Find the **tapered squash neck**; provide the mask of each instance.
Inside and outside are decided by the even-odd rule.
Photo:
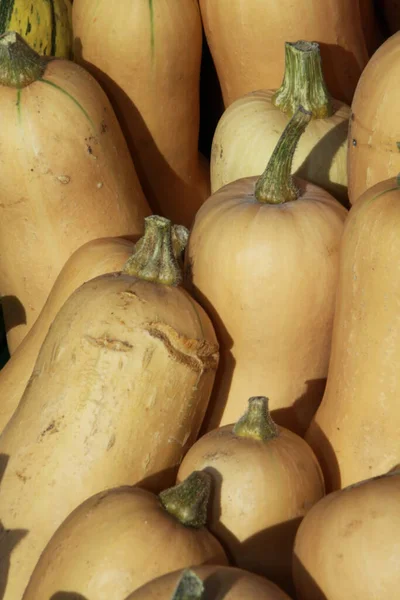
[[[295,43],[285,42],[285,69],[283,82],[272,98],[272,103],[283,112],[292,116],[299,105],[303,106],[306,110],[312,113],[313,118],[327,118],[333,114],[332,100],[326,86],[323,74],[319,44],[315,42],[299,41]]]
[[[201,528],[205,526],[207,519],[207,511],[210,494],[211,478],[208,473],[200,471],[194,471],[188,478],[181,483],[160,493],[159,498],[162,505],[169,514],[174,516],[183,525],[197,528]]]
[[[186,569],[183,573],[171,598],[171,600],[201,600],[205,597],[203,596],[204,590],[204,585],[201,579],[190,569]]]
[[[136,245],[133,254],[128,260],[124,266],[122,272],[145,280],[172,286],[176,286],[180,284],[182,280],[182,269],[180,265],[180,256],[184,249],[187,239],[186,234],[181,230],[173,228],[170,220],[156,215],[153,215],[145,218],[145,231],[143,236]]]
[[[273,439],[279,436],[279,429],[271,417],[268,406],[269,402],[268,398],[264,397],[251,397],[248,402],[248,408],[244,415],[238,420],[233,429],[234,434],[239,437],[251,438],[257,440],[265,442]]]
[[[0,85],[17,88],[23,88],[31,84],[43,76],[48,62],[48,58],[42,57],[32,49],[29,45],[17,32],[7,32],[0,36]]]
[[[255,196],[258,202],[270,204],[280,204],[298,199],[300,195],[300,190],[296,187],[291,174],[294,155],[299,140],[311,118],[311,113],[300,106],[294,114],[282,134],[273,152],[266,168],[264,172],[256,182],[255,191]]]

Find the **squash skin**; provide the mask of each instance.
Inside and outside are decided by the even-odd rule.
[[[210,600],[290,600],[289,596],[268,580],[238,568],[221,566],[204,565],[190,568],[205,584],[205,599]],[[181,570],[166,574],[148,583],[128,596],[125,600],[171,600],[174,591],[183,571]]]
[[[274,0],[259,2],[252,0],[199,0],[204,28],[220,81],[226,108],[238,98],[252,91],[265,88],[276,89],[282,82],[284,67],[283,46],[285,41],[316,40],[321,44],[321,51],[328,89],[335,98],[350,104],[359,77],[368,60],[368,54],[362,29],[359,3],[345,0],[334,0],[328,4],[315,0],[283,0],[278,3]]]
[[[151,213],[141,188],[123,135],[109,101],[98,83],[84,69],[69,61],[55,59],[48,62],[44,77],[19,91],[10,87],[0,86],[0,111],[4,118],[4,124],[0,132],[0,177],[3,182],[0,192],[0,290],[5,297],[2,302],[10,355],[14,352],[37,318],[60,271],[71,254],[87,241],[101,237],[142,234],[144,217]]]
[[[105,273],[120,271],[134,250],[134,242],[120,238],[103,238],[88,242],[73,253],[64,266],[54,284],[47,300],[39,316],[26,336],[0,372],[0,433],[4,429],[19,403],[33,369],[42,344],[51,324],[67,298],[81,285],[86,281]]]
[[[117,5],[110,5],[109,0],[99,0],[94,7],[92,0],[75,0],[73,7],[74,50],[76,59],[96,76],[112,101],[126,138],[145,193],[154,212],[190,228],[197,209],[210,194],[209,166],[205,158],[199,155],[198,148],[200,117],[200,98],[199,91],[202,45],[202,29],[200,13],[197,0],[159,0],[151,2],[147,0],[119,0]]]
[[[351,108],[352,112],[348,138],[348,190],[350,203],[354,204],[365,191],[376,184],[397,175],[400,170],[399,134],[395,124],[400,120],[400,112],[397,100],[400,90],[397,65],[400,58],[400,31],[386,40],[373,56],[364,71],[358,83]]]
[[[72,55],[72,5],[70,0],[2,0],[0,7],[0,35],[8,31],[16,31],[26,40],[33,49],[43,56],[53,56],[70,59]]]
[[[394,177],[371,188],[353,205],[346,222],[341,243],[337,300],[333,331],[331,356],[325,394],[306,434],[306,441],[311,445],[323,469],[327,491],[337,490],[367,478],[387,472],[400,462],[398,443],[400,420],[397,401],[400,391],[400,379],[398,369],[400,353],[398,318],[398,300],[400,289],[398,266],[400,259],[400,245],[398,239],[398,230],[400,222],[400,190]]]
[[[342,600],[347,597],[356,600],[370,600],[396,598],[398,594],[398,578],[400,521],[398,508],[400,495],[400,472],[395,473],[363,481],[362,483],[328,495],[310,510],[301,524],[296,537],[294,553],[293,572],[299,600],[320,600],[324,598],[331,600]]]
[[[54,532],[71,511],[90,496],[108,488],[129,484],[157,491],[173,484],[181,457],[197,436],[213,384],[218,357],[217,343],[212,325],[205,313],[182,288],[150,283],[136,278],[115,273],[98,277],[84,284],[70,296],[57,315],[41,348],[32,376],[16,411],[0,437],[0,452],[8,461],[1,484],[0,519],[6,529],[24,531],[24,537],[11,554],[7,583],[0,577],[0,586],[6,587],[3,600],[11,600],[21,597],[40,554]],[[0,539],[0,552],[7,554],[7,536]]]
[[[41,555],[23,596],[23,600],[49,599],[62,590],[71,590],[85,598],[124,600],[126,595],[156,577],[177,569],[205,563],[228,565],[228,560],[221,545],[205,526],[199,529],[184,526],[163,508],[157,496],[140,488],[121,487],[100,493],[90,498],[73,511],[57,530]],[[169,549],[162,556],[151,558],[156,548]]]
[[[245,410],[251,381],[251,394],[255,396],[269,395],[272,415],[276,423],[299,433],[304,433],[322,397],[327,376],[338,268],[338,247],[347,210],[324,190],[299,179],[294,180],[303,192],[298,200],[278,205],[259,204],[255,199],[254,192],[257,177],[248,177],[224,186],[206,201],[197,214],[185,254],[186,285],[206,310],[214,324],[220,345],[220,363],[204,425],[206,431],[237,421]]]
[[[225,185],[240,178],[261,174],[290,118],[272,104],[271,99],[276,90],[258,90],[238,99],[225,111],[218,124],[213,138],[211,158],[211,186],[213,193]],[[300,140],[294,157],[293,172],[299,177],[324,188],[345,205],[348,203],[347,192],[347,143],[348,123],[350,116],[350,107],[334,100],[334,115],[325,119],[312,119]]]

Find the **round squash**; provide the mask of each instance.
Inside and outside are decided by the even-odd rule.
[[[285,72],[282,86],[277,90],[258,90],[244,96],[231,104],[220,119],[213,138],[211,157],[211,188],[213,193],[228,183],[247,176],[258,175],[264,170],[266,161],[271,155],[287,123],[299,105],[312,112],[313,117],[298,145],[294,159],[293,168],[296,175],[327,190],[345,205],[348,203],[347,192],[347,138],[350,107],[336,100],[332,100],[326,87],[322,70],[319,44],[300,41],[285,44]]]
[[[306,516],[299,528],[295,541],[293,571],[298,600],[341,600],[345,599],[360,600],[395,599],[398,595],[400,549],[398,541],[400,534],[400,517],[398,508],[400,500],[400,471],[371,479],[330,494],[314,506]]]
[[[9,558],[9,570],[0,570],[0,586],[6,587],[3,600],[14,600],[21,597],[40,554],[57,528],[70,513],[87,498],[108,488],[136,484],[156,492],[174,483],[180,459],[197,437],[213,384],[218,358],[218,347],[212,324],[202,309],[179,284],[181,273],[172,249],[170,222],[157,216],[146,218],[146,232],[122,272],[102,275],[84,284],[70,296],[56,316],[42,346],[29,382],[17,409],[0,437],[0,454],[6,457],[7,464],[1,484],[0,519],[7,531],[24,531],[23,537]],[[0,556],[8,556],[8,536],[0,538]]]
[[[369,188],[380,182],[395,176],[400,172],[400,135],[397,124],[400,118],[400,110],[397,99],[400,88],[397,65],[400,58],[400,31],[387,40],[376,52],[363,72],[358,84],[351,107],[352,113],[348,137],[348,192],[351,205]]]
[[[209,521],[209,528],[225,547],[233,564],[246,570],[265,576],[289,593],[293,592],[291,567],[294,538],[301,520],[311,507],[323,497],[325,492],[322,471],[312,450],[304,440],[287,429],[277,427],[269,414],[268,401],[265,397],[250,398],[248,409],[235,425],[228,425],[209,432],[195,443],[184,457],[178,472],[177,481],[183,481],[193,470],[209,472],[213,480],[213,490]]]
[[[220,365],[204,426],[204,431],[237,421],[245,410],[250,380],[253,395],[269,395],[274,418],[278,424],[300,433],[305,431],[322,397],[327,376],[338,269],[338,247],[347,210],[326,191],[303,180],[293,179],[290,174],[293,156],[298,139],[312,115],[300,108],[291,119],[270,159],[268,166],[261,177],[248,177],[226,185],[210,197],[197,213],[185,256],[186,284],[213,320],[220,346]]]
[[[370,188],[353,206],[346,222],[341,243],[337,302],[334,320],[331,356],[325,394],[306,435],[306,439],[315,451],[323,470],[328,491],[342,488],[361,480],[385,473],[400,462],[400,451],[398,441],[400,422],[398,399],[400,392],[400,330],[398,316],[398,300],[400,293],[400,274],[398,268],[400,257],[400,242],[398,234],[400,223],[400,182],[393,178]]]
[[[208,474],[194,472],[180,485],[162,492],[158,496],[138,487],[121,487],[101,492],[85,501],[71,513],[54,534],[40,557],[23,596],[23,600],[49,600],[63,593],[72,592],[85,598],[124,600],[129,593],[155,578],[177,569],[206,563],[226,565],[228,561],[222,546],[206,527],[207,508],[210,492],[210,478]]]
[[[200,115],[200,98],[199,93],[202,44],[202,28],[198,0],[134,0],[118,0],[117,4],[106,0],[75,0],[73,8],[74,51],[76,60],[93,73],[106,91],[113,104],[127,140],[144,190],[153,211],[187,227],[191,226],[196,211],[209,194],[209,167],[198,151]]]
[[[359,77],[368,60],[368,55],[361,22],[360,7],[358,1],[332,0],[327,3],[320,0],[282,0],[278,3],[274,0],[204,0],[199,0],[205,32],[218,74],[226,107],[246,93],[263,88],[276,89],[282,81],[284,69],[283,45],[285,41],[316,40],[321,44],[321,52],[328,88],[335,98],[350,104]]]
[[[291,600],[286,594],[270,581],[241,569],[233,567],[208,565],[203,565],[173,572],[155,579],[137,590],[126,598],[126,600],[264,600]]]
[[[10,31],[14,31],[21,35],[33,49],[41,55],[54,56],[65,58],[72,58],[72,5],[70,0],[0,0],[0,35]]]
[[[143,231],[143,218],[151,212],[140,185],[122,133],[108,99],[98,83],[82,68],[70,61],[40,57],[14,32],[0,36],[0,110],[3,122],[0,132],[0,269],[0,292],[10,354],[14,352],[34,323],[46,301],[55,280],[67,260],[75,250],[88,241],[96,238],[138,234]]]

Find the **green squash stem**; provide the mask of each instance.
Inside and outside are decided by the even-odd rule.
[[[300,105],[283,132],[272,154],[265,170],[256,182],[255,191],[255,196],[258,202],[270,204],[280,204],[286,202],[297,200],[300,195],[300,191],[294,183],[291,173],[294,154],[300,138],[311,119],[311,113],[307,111]]]
[[[186,526],[197,528],[201,528],[206,525],[207,517],[208,504],[210,496],[211,482],[211,477],[208,473],[201,471],[194,471],[181,483],[173,487],[162,491],[158,496],[162,505],[168,513],[177,518],[180,523]]]
[[[171,600],[201,600],[203,597],[204,589],[204,585],[201,579],[190,569],[186,569],[183,573],[173,594]]]
[[[313,118],[327,118],[333,114],[332,99],[327,89],[323,74],[319,44],[315,42],[299,41],[295,43],[285,42],[285,69],[283,82],[272,98],[272,103],[283,112],[292,116],[299,105],[303,106],[306,110],[312,113]]]
[[[17,33],[13,31],[9,31],[0,36],[0,85],[21,89],[31,84],[42,77],[45,71],[49,59],[41,56],[33,50],[25,40]]]
[[[252,438],[261,441],[269,441],[279,436],[279,429],[271,417],[268,406],[269,400],[265,397],[251,397],[248,401],[248,408],[244,415],[238,420],[233,429],[234,434],[239,437]]]

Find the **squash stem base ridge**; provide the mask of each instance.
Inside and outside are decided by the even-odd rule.
[[[271,440],[279,436],[279,429],[271,417],[268,406],[269,400],[265,397],[251,397],[248,402],[248,408],[244,415],[238,420],[233,429],[233,433],[239,437],[252,438],[261,441],[266,441]]]
[[[162,505],[168,513],[176,517],[181,524],[196,528],[201,528],[205,526],[207,519],[207,514],[211,485],[211,477],[208,473],[201,471],[195,471],[181,483],[173,487],[160,492],[159,497]]]

